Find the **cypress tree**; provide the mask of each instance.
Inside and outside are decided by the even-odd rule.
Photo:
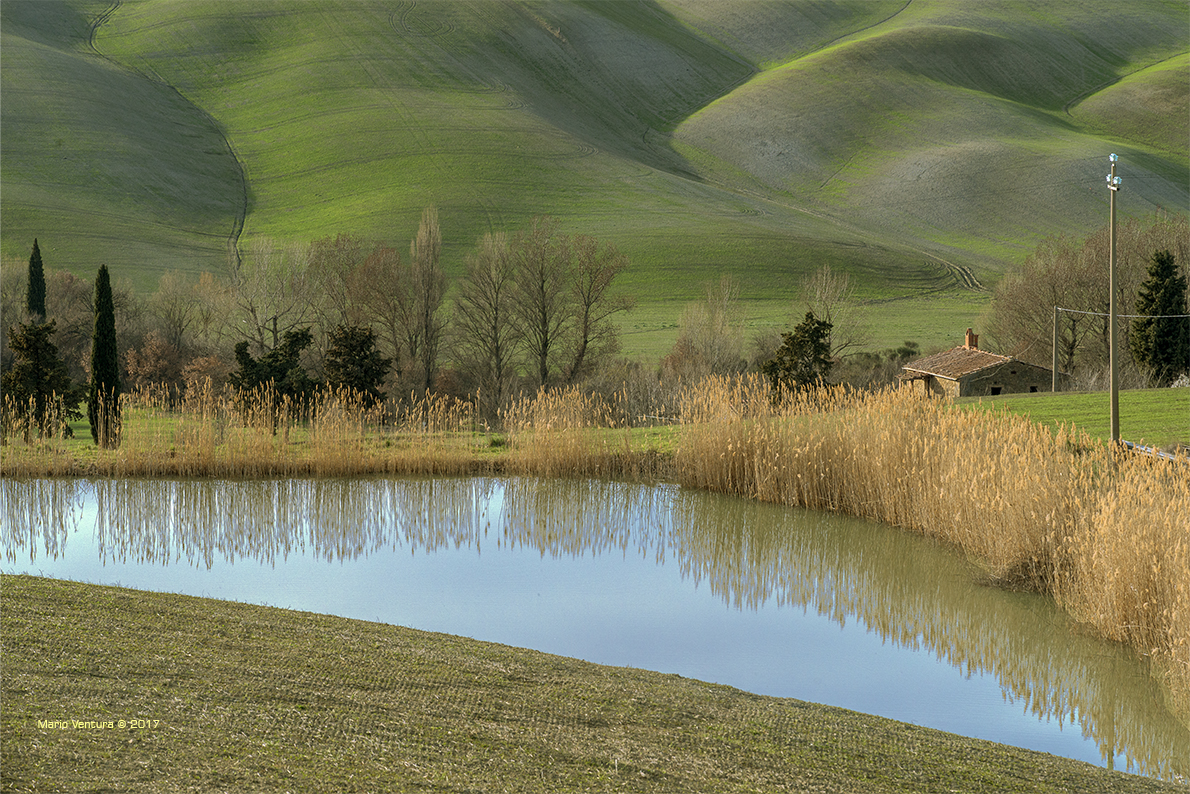
[[[46,318],[46,286],[42,259],[37,239],[35,238],[29,261],[26,306],[28,314],[38,323]]]
[[[109,274],[106,265],[101,265],[97,275],[94,300],[95,321],[91,359],[91,377],[88,401],[88,415],[93,439],[98,446],[108,448],[118,446],[120,423],[120,385],[113,299]]]

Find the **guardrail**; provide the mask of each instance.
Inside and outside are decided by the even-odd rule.
[[[1126,448],[1132,451],[1157,457],[1172,461],[1181,459],[1186,462],[1187,456],[1162,451],[1153,447],[1141,445],[1134,442],[1126,441],[1119,442]]]

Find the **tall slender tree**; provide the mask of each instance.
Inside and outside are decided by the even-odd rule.
[[[563,340],[569,332],[575,315],[572,293],[569,288],[572,282],[573,256],[569,237],[559,234],[556,222],[548,217],[534,219],[527,231],[517,233],[510,246],[510,255],[515,277],[514,318],[520,330],[539,387],[550,386],[552,369],[563,350]]]
[[[92,436],[96,444],[104,449],[118,447],[120,432],[120,397],[121,389],[115,323],[115,312],[109,273],[106,265],[101,265],[97,274],[94,297],[95,324],[92,341],[90,386],[88,400],[88,415]]]
[[[440,266],[441,238],[437,209],[431,205],[424,210],[416,237],[411,241],[409,293],[411,297],[411,321],[407,330],[408,350],[427,392],[433,385],[438,354],[445,323],[439,312],[445,293],[445,278]]]
[[[572,249],[575,259],[572,291],[575,314],[573,332],[573,352],[566,370],[567,383],[573,383],[595,367],[600,359],[614,354],[619,348],[618,329],[610,317],[616,313],[629,310],[634,303],[630,298],[612,294],[612,282],[628,265],[627,257],[611,244],[601,247],[594,237],[579,235],[572,239]]]
[[[43,322],[46,316],[46,286],[43,263],[37,239],[35,237],[29,261],[26,306],[27,311],[34,322]]]

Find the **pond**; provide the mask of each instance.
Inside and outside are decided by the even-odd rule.
[[[521,478],[367,479],[244,481],[172,480],[0,480],[4,571],[279,606],[438,631],[614,665],[658,670],[769,695],[815,701],[1144,774],[1190,774],[1190,731],[1170,714],[1143,661],[1128,649],[1087,636],[1046,598],[981,585],[981,571],[952,551],[922,538],[870,522],[661,485]]]

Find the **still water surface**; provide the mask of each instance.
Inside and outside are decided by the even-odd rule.
[[[177,480],[0,480],[4,571],[273,605],[455,634],[609,664],[670,672],[766,694],[825,703],[1131,771],[1165,776],[1190,773],[1190,732],[1169,714],[1142,661],[1127,649],[1086,636],[1045,598],[980,585],[980,571],[944,547],[878,524],[672,487],[571,480],[460,478],[237,481]]]

